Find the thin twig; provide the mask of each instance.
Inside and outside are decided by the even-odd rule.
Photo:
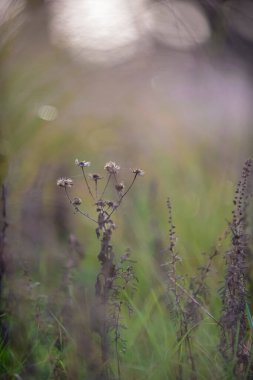
[[[4,184],[2,186],[1,202],[2,200],[2,216],[1,214],[2,220],[2,228],[0,234],[0,293],[1,291],[1,287],[2,279],[5,270],[4,253],[5,246],[6,242],[6,231],[8,227],[7,219],[6,202],[7,204],[6,198],[7,200],[6,188]]]
[[[65,186],[65,192],[68,199],[70,203],[75,209],[77,211],[82,214],[82,215],[86,217],[90,220],[96,223],[97,225],[97,221],[91,217],[90,217],[88,213],[81,211],[78,207],[73,205],[72,201],[67,191],[67,189]]]
[[[106,184],[102,193],[100,197],[101,200],[107,188],[111,178],[111,174],[109,174]]]
[[[119,207],[124,197],[125,197],[132,187],[135,181],[138,174],[135,174],[135,175],[130,185],[126,191],[121,197],[119,201],[118,206]],[[116,208],[114,209],[113,209],[111,213],[108,216],[106,220],[109,220],[112,214],[115,212]]]
[[[169,276],[169,279],[189,298],[197,305],[212,319],[219,325],[222,327],[222,324],[218,321],[216,319],[206,308],[202,305],[182,286],[173,278]]]
[[[95,201],[95,199],[93,195],[90,187],[85,174],[84,169],[85,168],[81,167],[83,175],[86,185],[88,189],[88,191],[94,201]]]
[[[122,196],[120,200],[120,204],[121,203],[124,197],[125,197],[132,187],[135,181],[138,174],[136,173],[130,185],[123,195]]]
[[[96,202],[98,199],[98,189],[97,182],[99,181],[95,180],[95,192]]]
[[[118,314],[116,318],[116,323],[115,340],[115,346],[116,354],[117,364],[118,380],[122,379],[121,378],[120,363],[120,361],[118,348],[119,330],[119,321],[121,309],[120,304],[118,307]]]
[[[84,216],[88,218],[90,220],[96,223],[97,225],[97,221],[91,217],[90,217],[88,213],[82,211],[77,207],[75,205],[75,210],[80,213]]]

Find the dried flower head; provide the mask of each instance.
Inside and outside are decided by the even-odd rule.
[[[72,204],[76,206],[78,206],[82,204],[82,202],[81,198],[77,197],[74,197],[72,201]]]
[[[83,168],[85,167],[89,167],[91,164],[90,162],[86,161],[79,161],[77,158],[75,161],[75,165],[76,165]]]
[[[96,173],[90,173],[89,176],[90,179],[96,182],[97,181],[103,179],[102,175],[101,177],[100,174]]]
[[[115,202],[111,201],[106,201],[107,206],[110,208],[115,209],[119,207],[119,204]]]
[[[115,185],[115,189],[119,192],[123,192],[122,191],[125,187],[123,183],[120,183]]]
[[[69,178],[63,178],[65,177],[58,179],[57,182],[57,186],[66,188],[67,187],[72,187],[73,185],[73,180]]]
[[[103,200],[99,199],[101,200],[99,200],[94,204],[97,205],[99,207],[105,207],[107,204],[107,202]]]
[[[132,173],[136,175],[137,176],[143,176],[145,173],[142,169],[138,168],[134,169],[131,169]]]
[[[111,174],[115,174],[120,170],[120,166],[118,165],[114,162],[113,161],[109,161],[104,167],[104,169],[108,171]]]

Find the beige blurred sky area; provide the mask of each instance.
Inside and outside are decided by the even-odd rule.
[[[110,0],[47,0],[45,12],[39,9],[27,12],[25,0],[15,1],[1,0],[9,4],[5,11],[13,6],[23,17],[17,37],[16,50],[11,65],[20,65],[20,69],[30,71],[30,80],[26,84],[33,94],[30,107],[38,117],[50,123],[60,122],[67,127],[87,117],[112,118],[122,120],[123,129],[133,133],[140,142],[149,138],[160,145],[174,128],[192,132],[207,139],[221,133],[223,137],[233,131],[238,135],[250,128],[252,117],[252,81],[243,61],[226,51],[216,55],[210,47],[213,37],[207,16],[197,2],[186,1]],[[41,92],[40,88],[48,85],[48,91]]]

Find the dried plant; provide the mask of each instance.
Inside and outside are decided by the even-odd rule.
[[[185,343],[187,356],[190,362],[192,373],[192,379],[196,379],[196,367],[192,351],[191,337],[189,333],[190,329],[190,322],[187,311],[185,307],[189,298],[189,293],[185,290],[182,277],[178,275],[177,266],[181,259],[176,250],[176,240],[175,225],[173,224],[171,198],[167,198],[167,205],[169,217],[168,221],[169,225],[169,245],[166,251],[167,253],[167,262],[163,265],[167,267],[168,285],[169,307],[172,316],[175,320],[177,324],[177,331],[176,335],[178,344],[181,345],[184,340]],[[179,359],[179,366],[177,376],[178,379],[182,379],[183,375],[183,369]]]
[[[6,186],[2,184],[1,191],[1,221],[0,242],[0,295],[1,293],[2,287],[3,277],[5,270],[5,265],[4,252],[6,244],[6,231],[8,226],[7,219],[7,213],[6,209],[7,201],[7,193]]]
[[[234,200],[234,209],[232,215],[232,221],[229,225],[231,233],[231,247],[226,253],[225,259],[226,261],[226,269],[224,286],[221,290],[222,302],[222,315],[220,321],[222,325],[220,343],[220,349],[226,360],[230,360],[233,363],[235,376],[240,376],[240,372],[247,367],[250,357],[251,347],[249,348],[247,342],[247,320],[246,313],[247,299],[248,277],[249,245],[249,236],[247,232],[247,211],[251,195],[250,183],[250,179],[252,164],[252,160],[250,159],[245,162],[240,179],[236,188]]]
[[[189,297],[186,307],[189,318],[193,324],[197,324],[202,318],[203,305],[208,302],[210,294],[210,290],[208,286],[206,281],[208,276],[211,271],[214,259],[220,254],[220,250],[223,243],[226,239],[229,233],[229,229],[226,228],[209,254],[203,253],[206,258],[206,263],[198,268],[196,276],[191,277],[189,284],[189,289],[191,293],[194,300]],[[218,324],[220,323],[205,309],[205,313],[210,317]]]
[[[0,344],[6,345],[8,338],[8,328],[6,322],[2,319],[5,314],[5,307],[3,304],[3,282],[5,274],[6,269],[5,254],[6,241],[7,237],[6,236],[6,232],[8,227],[7,216],[7,193],[6,186],[3,184],[1,187],[1,206],[0,213],[1,211],[0,219],[1,217],[0,244]]]
[[[121,379],[120,362],[121,352],[124,353],[126,349],[126,342],[122,336],[122,330],[126,328],[121,316],[123,308],[127,309],[129,316],[131,316],[133,310],[129,301],[129,298],[132,297],[134,292],[136,291],[138,280],[135,274],[135,269],[134,267],[135,261],[130,258],[130,252],[128,251],[123,255],[121,256],[118,263],[115,267],[115,275],[113,279],[112,287],[112,291],[110,296],[109,305],[109,318],[108,322],[110,330],[112,334],[115,347],[115,351],[117,370],[118,379]],[[130,294],[126,295],[128,291]]]
[[[89,215],[85,210],[81,209],[82,201],[79,197],[70,197],[69,190],[73,185],[73,180],[69,178],[58,178],[57,185],[63,189],[69,201],[74,208],[75,212],[79,213],[96,224],[96,235],[100,242],[100,250],[98,256],[98,260],[100,263],[100,270],[97,276],[95,287],[95,291],[98,302],[97,311],[98,326],[97,327],[101,340],[101,348],[102,360],[104,368],[102,372],[102,378],[106,379],[110,377],[110,370],[108,366],[110,351],[110,340],[109,333],[114,330],[114,339],[117,362],[118,377],[120,380],[119,352],[120,328],[121,330],[120,315],[123,305],[127,306],[130,311],[130,306],[124,301],[122,292],[129,284],[130,280],[135,281],[134,271],[131,265],[124,269],[125,262],[129,262],[129,258],[121,259],[120,264],[116,265],[115,260],[115,256],[111,240],[116,226],[112,218],[113,214],[119,207],[126,196],[133,186],[138,176],[143,176],[145,172],[141,169],[131,169],[133,176],[129,185],[125,186],[123,182],[119,179],[120,166],[112,161],[107,162],[104,167],[107,174],[105,178],[98,173],[86,173],[87,168],[92,164],[87,161],[80,161],[76,158],[75,163],[81,169],[84,182],[96,210],[96,216]],[[110,185],[112,185],[117,199],[107,200],[104,197]],[[93,182],[94,186],[90,185],[89,180]]]
[[[204,314],[219,324],[215,317],[210,313],[204,304],[206,300],[209,290],[206,283],[206,279],[212,265],[214,258],[218,255],[220,246],[227,234],[226,230],[219,239],[217,244],[212,252],[208,256],[207,262],[204,266],[200,267],[196,276],[191,278],[188,289],[186,286],[184,277],[178,274],[179,272],[177,266],[182,261],[176,249],[176,239],[175,227],[172,216],[172,207],[170,199],[168,197],[167,205],[169,216],[168,222],[169,224],[169,245],[166,251],[167,253],[167,262],[161,266],[168,268],[167,269],[169,305],[169,310],[177,325],[177,339],[178,347],[185,343],[185,348],[187,359],[191,367],[190,379],[197,379],[197,373],[195,360],[192,347],[192,336],[194,328],[198,326],[203,314]],[[183,378],[183,368],[179,359],[179,364],[177,376],[178,380]]]

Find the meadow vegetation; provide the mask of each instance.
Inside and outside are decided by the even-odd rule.
[[[36,214],[30,221],[27,209],[22,210],[20,221],[25,224],[18,234],[10,221],[14,214],[12,208],[15,197],[12,193],[9,202],[6,186],[2,186],[1,283],[1,378],[6,379],[176,379],[249,379],[253,376],[251,339],[253,324],[251,314],[251,221],[248,216],[251,205],[252,160],[245,161],[237,186],[233,189],[232,182],[225,181],[210,188],[212,176],[208,173],[199,181],[198,165],[190,165],[192,172],[186,173],[177,158],[177,167],[167,166],[166,181],[184,179],[186,185],[190,177],[198,182],[196,188],[190,180],[184,194],[176,191],[179,182],[173,185],[168,198],[159,187],[159,177],[151,164],[143,169],[129,169],[109,160],[98,173],[96,164],[75,159],[76,169],[64,163],[64,168],[57,169],[58,177],[54,203],[50,203],[52,225],[47,226],[43,210],[48,204],[47,199],[34,198],[34,190],[42,186],[43,173],[39,175],[32,187],[32,193],[24,194],[23,202]],[[46,184],[50,191],[56,187],[54,178]],[[12,233],[20,239],[20,247],[10,239]],[[147,183],[149,168],[154,177]],[[62,176],[67,172],[71,178]],[[33,206],[40,204],[38,210]],[[53,224],[56,228],[52,234]]]

